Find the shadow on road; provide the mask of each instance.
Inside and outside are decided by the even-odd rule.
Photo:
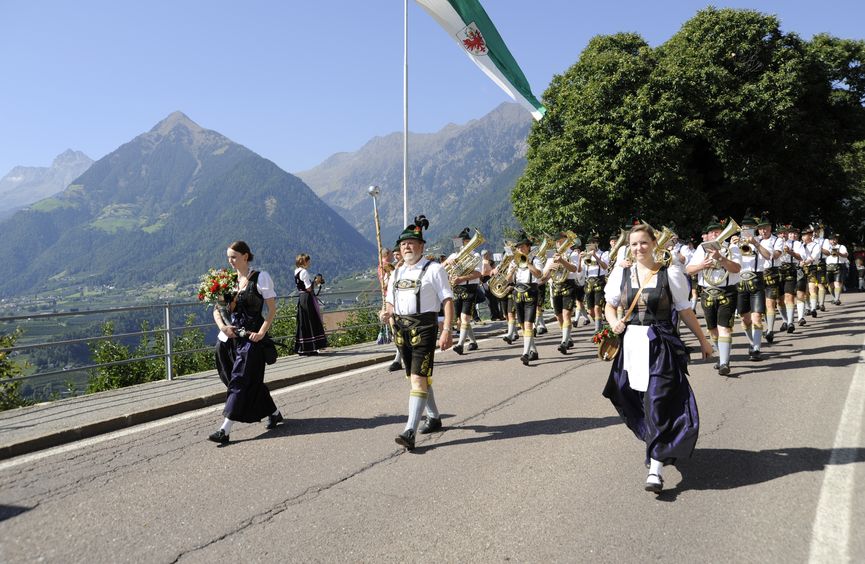
[[[600,418],[583,418],[573,417],[521,422],[513,424],[496,426],[474,425],[462,425],[447,428],[447,430],[460,431],[474,431],[477,435],[475,436],[432,444],[426,443],[417,447],[414,452],[421,453],[432,448],[475,443],[494,440],[509,439],[546,435],[559,435],[584,431],[616,425],[621,423],[621,418],[612,416]]]
[[[0,504],[0,522],[10,519],[30,510],[31,508],[24,507],[11,505],[6,505]]]
[[[675,488],[663,491],[658,498],[664,501],[674,501],[680,493],[692,490],[725,490],[758,484],[800,472],[810,472],[823,471],[828,464],[833,449],[822,449],[807,447],[797,447],[756,451],[729,449],[705,449],[697,448],[690,459],[679,461],[676,465],[682,476],[682,480]],[[842,448],[837,455],[842,464],[865,462],[865,448]]]

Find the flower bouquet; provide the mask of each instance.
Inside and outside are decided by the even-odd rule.
[[[198,299],[208,305],[214,305],[222,316],[227,323],[229,317],[228,312],[228,306],[236,293],[238,288],[238,279],[236,271],[232,271],[224,268],[219,270],[211,268],[206,274],[201,277],[201,282],[198,293]]]
[[[598,347],[598,356],[601,360],[610,361],[615,357],[619,350],[620,346],[620,336],[613,332],[611,328],[608,324],[604,324],[603,328],[594,334],[592,340]]]

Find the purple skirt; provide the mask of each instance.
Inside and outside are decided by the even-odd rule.
[[[650,373],[647,392],[640,392],[630,389],[627,373],[623,368],[623,354],[619,353],[613,361],[609,377],[602,395],[610,400],[630,430],[646,444],[646,459],[653,458],[672,465],[678,458],[688,458],[694,450],[699,432],[699,418],[696,402],[687,377],[688,353],[680,338],[673,333],[673,326],[669,322],[652,325],[649,331],[650,345]]]

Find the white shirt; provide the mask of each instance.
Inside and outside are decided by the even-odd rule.
[[[572,264],[577,267],[579,263],[579,255],[572,251],[566,251],[563,256]],[[548,258],[546,262],[542,271],[546,271],[548,269],[552,270],[555,266],[553,258]],[[574,272],[568,271],[567,280],[576,280],[578,274],[575,270]]]
[[[304,284],[307,290],[312,289],[313,283],[313,279],[306,268],[299,267],[294,270],[295,277],[299,274],[301,280]]]
[[[741,252],[738,246],[731,244],[728,250],[727,258],[733,262],[741,264]],[[702,262],[706,256],[705,250],[701,244],[695,250],[691,258],[691,263],[698,264]],[[721,286],[737,284],[740,278],[739,273],[728,273],[727,278],[727,283]],[[704,280],[703,269],[698,272],[698,285],[705,287],[711,286]]]
[[[848,264],[848,258],[840,256],[840,254],[847,253],[847,248],[843,245],[839,245],[838,248],[839,256],[834,256],[831,254],[826,257],[826,264]],[[831,252],[831,244],[829,249]]]
[[[769,259],[767,259],[758,253],[758,270],[765,270],[779,266],[780,262],[781,256],[773,260],[775,251],[779,251],[783,252],[783,246],[784,240],[777,236],[771,235],[769,238],[760,240],[758,244],[769,252]]]
[[[817,241],[812,241],[804,245],[803,264],[818,264],[823,256],[821,250],[823,245]],[[809,258],[811,262],[806,262]]]
[[[477,257],[478,261],[475,271],[482,275],[483,262],[479,253],[477,252],[472,252],[471,255]],[[479,277],[459,285],[476,285],[481,282]],[[453,261],[459,254],[459,252],[455,252],[450,255],[446,260]]]
[[[441,264],[424,259],[420,259],[415,265],[403,265],[394,272],[388,284],[386,302],[394,306],[394,314],[399,315],[413,315],[421,313],[436,312],[440,310],[442,302],[448,299],[453,299],[453,293],[445,270]],[[420,287],[421,311],[416,311],[416,301],[415,285],[427,261],[431,263],[424,273]],[[408,287],[394,289],[398,281]]]
[[[782,264],[798,264],[799,260],[795,258],[792,254],[784,253],[783,251],[785,247],[790,249],[793,252],[801,256],[802,256],[805,251],[801,241],[797,240],[788,240],[784,241],[782,247],[781,245],[782,254],[778,261]]]
[[[272,279],[267,271],[260,271],[256,283],[258,291],[265,300],[277,297]],[[228,342],[228,337],[224,332],[220,331],[218,337],[221,342]],[[266,317],[266,303],[263,312]],[[229,322],[228,318],[223,321]]]
[[[586,277],[598,277],[606,275],[607,270],[601,267],[599,261],[590,266],[587,261],[587,259],[582,259],[582,268],[586,273]],[[599,258],[608,264],[609,256],[609,252],[602,253],[598,253]],[[592,255],[588,256],[592,258]]]
[[[524,268],[517,268],[515,272],[514,281],[516,283],[528,284],[533,283],[538,283],[538,277],[531,273],[530,268],[526,267]],[[540,258],[534,256],[531,263],[539,270],[543,271],[543,264]]]
[[[674,308],[679,311],[691,308],[690,299],[690,291],[687,276],[682,268],[678,266],[671,266],[666,269]],[[613,268],[607,280],[604,290],[606,301],[615,307],[622,306],[627,309],[631,304],[621,304],[621,288],[624,269],[618,266]],[[631,288],[639,288],[643,281],[637,279],[637,267],[633,265],[630,269]],[[644,286],[648,288],[657,288],[657,274]]]

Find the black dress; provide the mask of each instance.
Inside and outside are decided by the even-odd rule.
[[[326,348],[328,345],[316,297],[313,293],[311,288],[307,289],[299,270],[295,275],[295,281],[299,293],[296,316],[295,352],[299,354],[310,353]]]
[[[276,408],[268,389],[264,382],[265,359],[262,342],[252,342],[248,338],[239,336],[224,343],[220,342],[217,346],[217,366],[219,375],[228,388],[224,416],[233,421],[249,423],[261,421],[265,417],[274,413]],[[265,321],[262,312],[264,301],[257,288],[258,272],[253,272],[246,288],[238,293],[235,308],[231,315],[231,323],[237,335],[239,327],[249,333],[258,332]]]

